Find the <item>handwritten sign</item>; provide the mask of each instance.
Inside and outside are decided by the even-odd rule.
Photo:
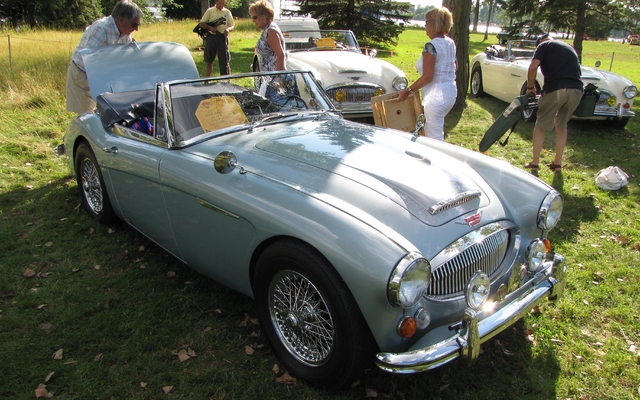
[[[232,96],[218,96],[201,101],[196,110],[195,115],[204,131],[208,132],[237,125],[247,124],[248,120],[245,114],[235,98]]]

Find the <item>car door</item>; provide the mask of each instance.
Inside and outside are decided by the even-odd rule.
[[[503,86],[504,82],[504,75],[509,63],[507,60],[500,58],[487,58],[484,59],[482,67],[482,80],[484,93],[485,92],[490,95],[503,100],[505,95]]]
[[[110,155],[103,158],[103,165],[107,170],[109,174],[115,199],[127,223],[128,223],[175,256],[182,259],[175,240],[167,212],[159,175],[159,167],[164,156],[168,152],[166,143],[144,134],[122,127],[114,127],[114,135],[109,136],[102,150]]]

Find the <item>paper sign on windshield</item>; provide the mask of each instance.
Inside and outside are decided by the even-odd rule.
[[[204,131],[208,132],[237,125],[247,124],[248,120],[241,107],[233,96],[218,96],[201,101],[195,113],[196,117]]]

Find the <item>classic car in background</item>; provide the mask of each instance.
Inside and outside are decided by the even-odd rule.
[[[540,35],[544,33],[540,28],[536,27],[532,27],[525,25],[519,24],[508,26],[504,27],[496,36],[500,45],[505,45],[510,40],[536,40]]]
[[[527,83],[527,73],[535,48],[535,41],[517,40],[508,42],[507,46],[493,45],[486,48],[485,52],[474,56],[470,64],[470,90],[472,95],[476,97],[481,96],[485,93],[506,102],[511,102],[518,96],[526,93]],[[595,68],[582,66],[582,81],[586,87],[590,82],[599,88],[600,96],[596,103],[593,116],[578,119],[600,120],[615,128],[623,129],[631,117],[636,116],[631,107],[638,92],[636,86],[629,80],[617,74]],[[539,68],[536,83],[536,88],[539,93],[544,83],[544,78]],[[525,112],[525,119],[529,121],[535,121],[535,110]]]
[[[286,45],[286,70],[310,70],[331,98],[335,106],[348,119],[372,119],[371,97],[403,90],[407,87],[407,78],[401,70],[392,64],[376,58],[377,50],[371,50],[364,55],[353,32],[346,30],[328,30],[310,29],[313,19],[291,18],[276,21],[283,31]],[[256,55],[253,62],[253,71],[258,71],[260,61]]]
[[[640,45],[640,35],[634,34],[632,34],[628,36],[627,40],[630,45]]]
[[[265,338],[288,372],[311,383],[335,386],[350,385],[374,362],[386,372],[411,373],[434,368],[457,358],[472,360],[480,356],[480,345],[513,324],[541,302],[561,296],[565,285],[566,264],[562,256],[551,251],[547,233],[557,225],[564,205],[561,195],[546,183],[506,163],[460,147],[399,131],[344,120],[311,72],[291,71],[237,75],[203,79],[177,79],[176,70],[191,76],[196,68],[186,47],[166,43],[139,43],[139,47],[110,46],[84,56],[93,94],[98,92],[96,112],[82,114],[72,121],[56,154],[65,154],[76,178],[83,206],[91,217],[105,224],[118,217],[195,270],[254,299]]]

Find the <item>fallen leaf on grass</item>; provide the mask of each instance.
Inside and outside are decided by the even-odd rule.
[[[140,382],[140,387],[146,389],[147,385],[147,382]]]
[[[169,278],[172,278],[176,276],[176,273],[174,271],[171,271],[167,272],[166,276]]]
[[[249,316],[249,315],[245,313],[245,317],[243,321],[242,321],[237,325],[240,327],[245,327],[250,323],[254,325],[259,325],[259,322],[257,318],[253,318]]]
[[[94,357],[94,361],[99,361],[103,359],[103,354],[101,353],[99,354]]]
[[[296,378],[295,378],[291,376],[286,372],[281,376],[276,378],[276,382],[284,384],[292,384],[296,382]]]
[[[40,397],[48,398],[52,398],[53,396],[53,394],[52,393],[48,393],[46,389],[46,385],[42,384],[39,384],[37,388],[35,390],[35,394],[36,398],[42,398]]]
[[[44,245],[44,246],[49,247],[51,247],[53,244],[53,242],[49,241],[50,242],[46,242]]]
[[[140,245],[138,250],[141,252],[145,251],[145,247],[142,245]]]
[[[56,360],[61,360],[63,357],[63,350],[62,348],[58,350],[53,354],[53,358]]]
[[[250,346],[245,346],[245,354],[250,355],[254,355],[252,354],[256,351]]]
[[[49,332],[54,329],[55,329],[55,326],[53,324],[46,322],[48,323],[43,323],[39,325],[39,327],[42,331],[43,330],[48,333]]]
[[[38,311],[39,310],[47,306],[46,302],[45,304],[41,304],[37,306]]]
[[[29,268],[28,268],[23,272],[23,276],[29,278],[30,278],[36,275],[36,272],[33,270]]]
[[[376,390],[368,388],[365,388],[365,394],[367,398],[377,398],[378,396],[378,394]]]
[[[173,387],[174,386],[166,386],[162,388],[162,390],[165,394],[169,394],[172,391]]]
[[[56,372],[52,372],[50,373],[46,376],[44,381],[46,382],[44,383],[48,382],[49,382],[49,381],[54,374]]]
[[[94,268],[96,270],[100,270],[101,268],[101,266],[99,265],[94,265],[93,269]]]
[[[279,368],[280,367],[276,364],[275,363],[272,369],[272,370],[276,375],[280,372]]]

